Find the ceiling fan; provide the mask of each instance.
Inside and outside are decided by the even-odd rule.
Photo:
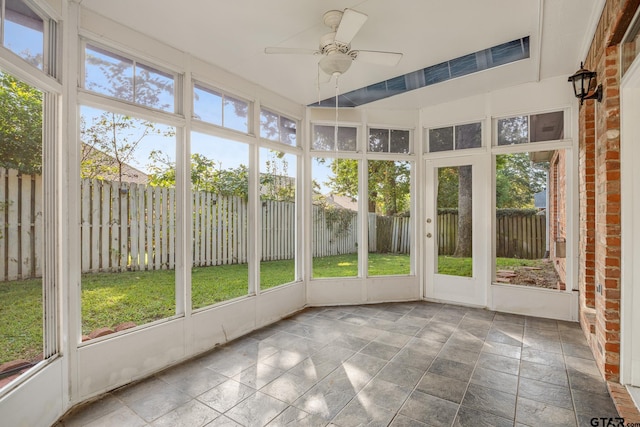
[[[319,70],[319,81],[327,82],[334,76],[339,76],[347,71],[355,60],[381,65],[394,66],[399,62],[403,53],[365,50],[351,50],[351,42],[369,17],[365,14],[348,8],[343,11],[335,10],[330,10],[323,15],[323,21],[332,31],[320,37],[319,49],[275,47],[265,47],[265,54],[300,54],[323,55],[318,64]]]

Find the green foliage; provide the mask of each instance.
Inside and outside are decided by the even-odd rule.
[[[527,209],[507,208],[502,209],[496,209],[496,218],[507,217],[513,217],[511,216],[520,217],[524,216],[526,217],[535,215],[539,213],[538,209],[525,208]],[[438,215],[445,214],[458,214],[458,208],[438,208],[437,212]]]
[[[237,196],[248,200],[249,184],[249,168],[245,165],[241,165],[235,168],[223,169],[221,163],[195,152],[191,157],[191,182],[193,191],[202,191],[224,196]],[[261,199],[266,200],[295,201],[295,179],[290,178],[287,174],[288,170],[288,164],[284,158],[284,153],[274,151],[274,158],[265,162],[267,172],[260,175],[261,193]],[[175,187],[176,174],[175,163],[162,153],[154,151],[149,155],[152,162],[149,166],[149,181],[150,185],[165,187]]]
[[[173,136],[173,131],[163,132],[151,122],[127,116],[105,111],[100,116],[93,118],[89,124],[85,118],[81,116],[81,138],[83,143],[81,156],[81,178],[110,180],[120,182],[131,180],[133,174],[138,172],[132,167],[135,162],[137,149],[143,140],[149,135]]]
[[[460,276],[465,277],[472,277],[472,258],[468,257],[438,256],[437,274]]]
[[[369,179],[368,188],[368,193],[370,209],[375,205],[375,212],[380,213],[386,216],[390,216],[409,211],[410,207],[410,164],[406,161],[396,161],[372,160],[368,162],[368,175]]]
[[[38,279],[25,280],[6,282],[0,284],[0,327],[0,364],[17,359],[33,360],[42,355],[43,347],[43,322],[42,281]]]
[[[262,200],[269,200],[295,202],[295,179],[290,177],[288,173],[289,165],[284,152],[269,150],[269,160],[265,160],[265,171],[260,173],[260,196]],[[267,150],[262,149],[261,154]]]
[[[328,205],[324,207],[325,226],[332,232],[333,236],[337,238],[346,234],[351,230],[353,222],[357,215],[357,213],[350,210]]]
[[[519,209],[506,208],[502,209],[496,209],[496,218],[507,217],[526,217],[535,215],[539,213],[538,209],[533,209],[529,208],[525,209]]]
[[[42,107],[43,97],[40,91],[4,72],[0,72],[0,167],[14,169],[26,174],[40,174],[42,167]]]
[[[546,189],[547,172],[549,167],[548,163],[535,163],[531,162],[528,153],[517,153],[496,156],[496,206],[499,208],[534,208],[534,194]]]
[[[248,199],[248,168],[244,165],[229,169],[222,169],[221,164],[198,153],[194,153],[191,157],[191,181],[193,191],[202,191],[224,196],[237,196]],[[152,152],[150,156],[152,163],[149,167],[149,185],[165,187],[175,187],[176,173],[175,163],[159,152]]]
[[[528,116],[517,116],[499,120],[498,123],[498,141],[499,145],[506,145],[526,143],[528,142],[528,137],[529,133],[528,126]]]
[[[376,212],[383,215],[390,216],[408,211],[410,207],[410,163],[406,161],[383,161],[373,160],[368,162],[369,191],[368,198],[370,212]],[[334,194],[358,199],[358,161],[354,159],[333,159],[330,165],[332,173],[328,183]]]
[[[443,167],[438,169],[438,185],[437,204],[438,210],[445,209],[455,209],[457,213],[458,206],[459,180],[458,167]]]

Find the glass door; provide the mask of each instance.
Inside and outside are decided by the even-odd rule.
[[[425,294],[427,299],[446,301],[483,306],[487,306],[487,297],[488,279],[486,274],[487,258],[489,252],[486,248],[487,234],[491,227],[483,220],[489,185],[482,177],[486,176],[484,165],[476,159],[466,156],[461,158],[427,161],[426,174],[426,215],[424,231],[426,252],[425,273]]]

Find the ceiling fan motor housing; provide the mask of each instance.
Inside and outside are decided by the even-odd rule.
[[[344,73],[348,70],[351,65],[353,58],[345,53],[339,52],[336,51],[325,56],[319,61],[319,66],[321,70],[330,76],[337,74],[339,75]]]

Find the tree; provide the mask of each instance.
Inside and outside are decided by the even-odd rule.
[[[191,156],[191,166],[190,170],[192,190],[208,192],[224,196],[238,196],[247,199],[249,190],[249,169],[245,164],[234,168],[223,169],[221,163],[194,152]],[[261,198],[267,200],[290,201],[295,200],[295,180],[287,175],[288,163],[284,158],[284,153],[277,151],[272,151],[273,157],[265,162],[266,172],[260,174]],[[175,186],[176,176],[175,162],[171,161],[167,156],[160,152],[153,151],[150,156],[152,163],[148,168],[150,172],[149,177],[149,183],[156,186],[169,187]]]
[[[369,212],[375,212],[389,216],[395,215],[409,210],[410,196],[410,169],[409,162],[403,161],[383,161],[373,160],[368,162],[369,189],[368,190]],[[330,165],[332,173],[328,183],[332,191],[337,195],[346,196],[356,199],[358,195],[358,161],[353,159],[333,159]]]
[[[152,122],[106,111],[88,123],[85,117],[81,117],[81,138],[83,142],[81,164],[81,177],[123,181],[132,167],[132,162],[138,157],[136,152],[143,140],[150,135],[174,136],[172,130],[163,132]],[[136,63],[131,60],[89,45],[86,50],[86,83],[87,89],[110,96],[147,106],[166,110],[171,107],[162,97],[163,92],[173,95],[174,83],[173,77],[152,68]]]
[[[499,208],[534,208],[534,194],[544,190],[546,187],[547,173],[549,166],[548,162],[534,163],[530,160],[528,153],[518,153],[501,155],[496,157],[496,206]]]
[[[6,73],[0,71],[0,117],[2,117],[0,124],[0,166],[11,169],[15,169],[24,174],[40,174],[42,169],[42,105],[43,99],[42,92]]]
[[[81,155],[81,178],[111,180],[119,182],[127,181],[137,154],[136,152],[141,142],[149,135],[160,135],[171,136],[173,132],[162,132],[151,122],[127,116],[105,111],[88,123],[85,117],[81,117],[81,139],[83,143]]]
[[[237,196],[248,199],[248,169],[246,165],[241,165],[235,168],[223,169],[222,164],[195,152],[191,157],[191,182],[193,191],[203,191],[225,196]],[[149,185],[164,187],[174,187],[176,182],[176,171],[175,162],[171,160],[161,152],[153,151],[150,156],[152,163],[148,168],[150,172],[149,177]]]
[[[468,257],[472,256],[472,184],[472,165],[458,166],[458,231],[456,245],[453,257]],[[475,126],[465,125],[456,127],[455,139],[456,149],[468,149],[479,145],[481,133],[477,131]]]
[[[260,193],[261,199],[266,200],[288,201],[291,202],[295,200],[295,178],[288,177],[288,171],[289,165],[284,152],[273,150],[269,150],[270,159],[265,161],[265,172],[260,174]]]

